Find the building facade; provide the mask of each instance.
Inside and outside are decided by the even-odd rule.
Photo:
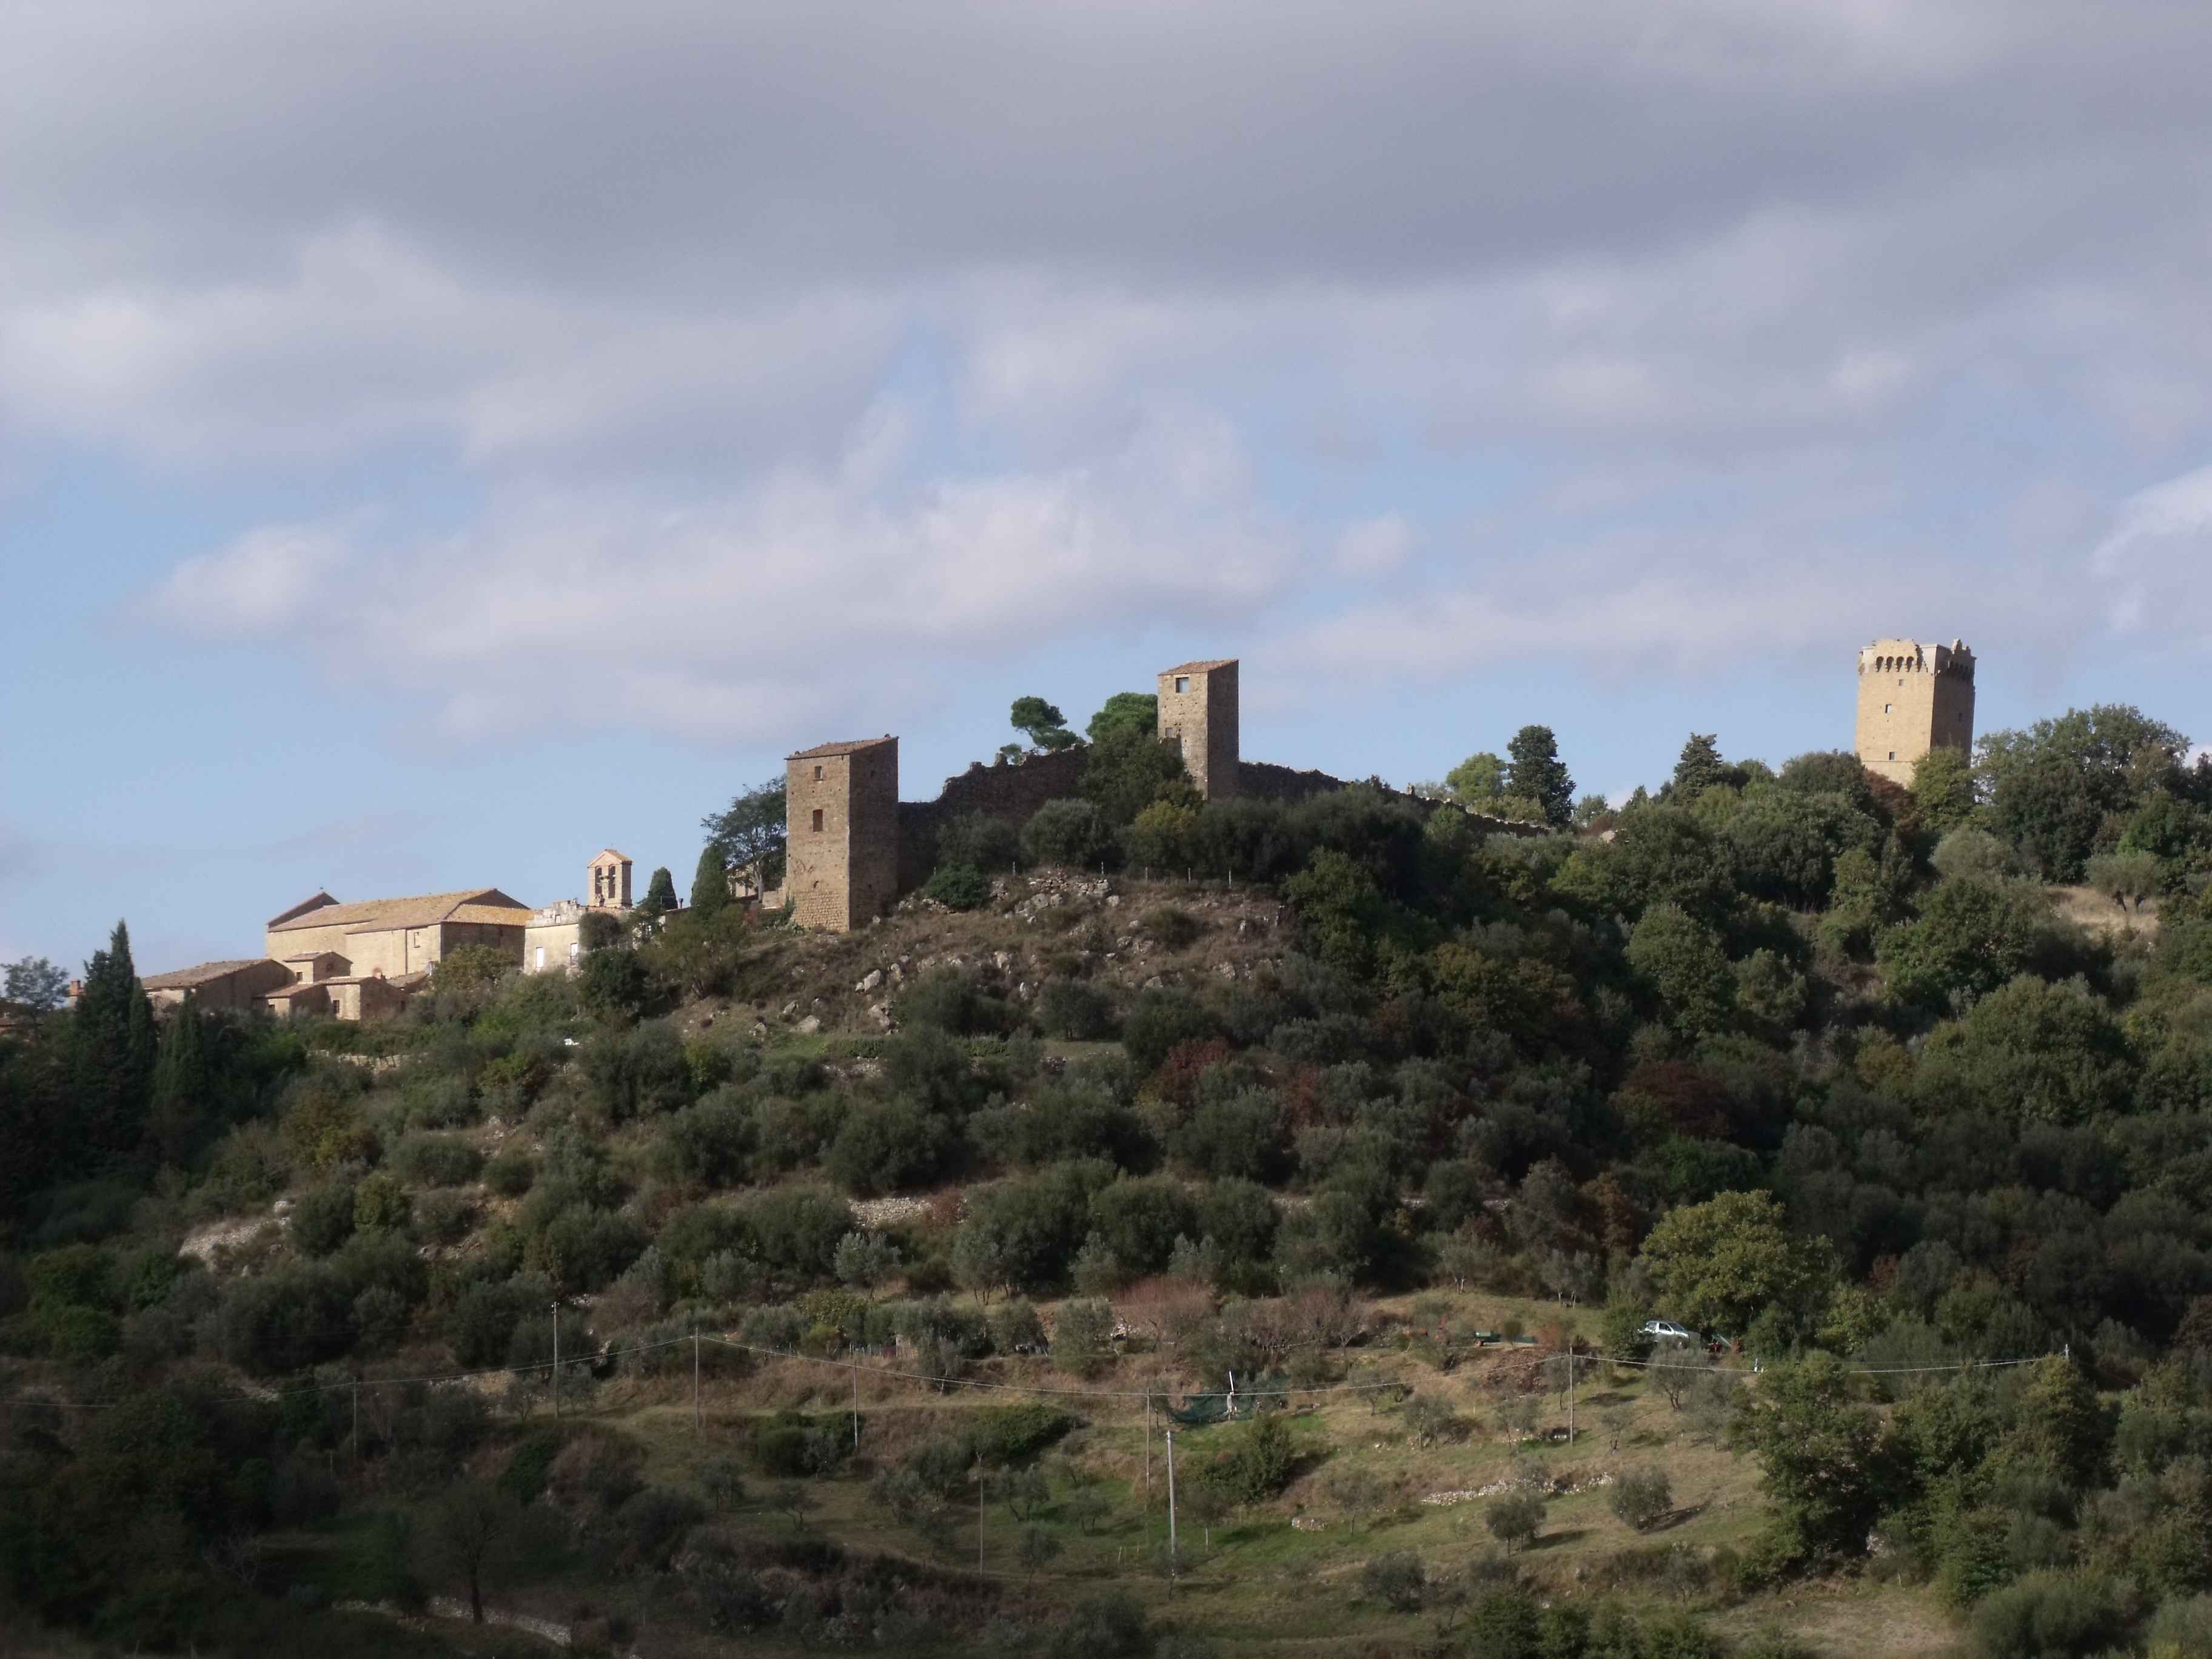
[[[1901,637],[1875,640],[1859,653],[1855,749],[1859,759],[1870,771],[1909,787],[1917,762],[1932,748],[1942,745],[1971,755],[1973,738],[1975,658],[1956,638],[1948,647]]]

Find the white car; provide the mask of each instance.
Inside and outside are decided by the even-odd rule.
[[[1659,1341],[1677,1340],[1695,1344],[1702,1341],[1697,1334],[1674,1322],[1655,1319],[1645,1322],[1641,1328],[1641,1334]]]

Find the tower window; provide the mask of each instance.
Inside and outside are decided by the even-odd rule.
[[[1887,758],[1893,762],[1896,761],[1898,757],[1896,751],[1888,751]]]
[[[1178,695],[1187,693],[1189,689],[1189,680],[1188,677],[1176,677],[1174,689]]]
[[[811,814],[811,830],[816,832],[821,832],[824,827],[824,817],[823,809],[815,808]]]
[[[821,765],[816,765],[813,769],[813,780],[818,782],[824,780],[824,768]]]
[[[1885,704],[1884,708],[1885,714],[1892,714],[1893,711],[1893,704]]]

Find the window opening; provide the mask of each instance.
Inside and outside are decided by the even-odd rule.
[[[811,829],[817,833],[824,829],[824,816],[823,809],[817,808],[811,811]]]

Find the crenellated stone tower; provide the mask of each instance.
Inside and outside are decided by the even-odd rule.
[[[784,891],[800,926],[831,932],[848,932],[891,911],[898,896],[898,739],[890,737],[822,744],[789,756],[787,763],[787,864]]]
[[[1158,730],[1161,739],[1178,742],[1188,775],[1202,796],[1211,800],[1232,797],[1239,793],[1239,714],[1237,659],[1187,663],[1158,676]]]
[[[1948,746],[1971,755],[1973,736],[1975,657],[1958,639],[1947,647],[1901,638],[1875,640],[1859,653],[1856,751],[1868,769],[1909,787],[1918,760],[1934,746]]]

